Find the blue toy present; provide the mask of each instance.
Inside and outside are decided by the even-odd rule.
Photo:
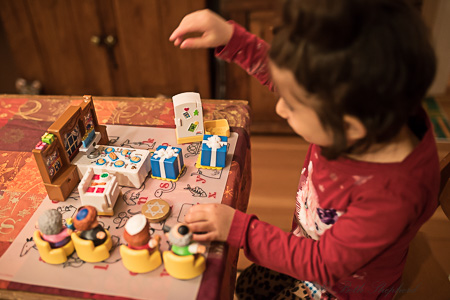
[[[227,149],[227,143],[228,139],[226,136],[210,135],[204,135],[202,143],[201,160],[200,164],[203,166],[215,167],[220,168],[225,168]]]
[[[177,180],[180,174],[184,167],[184,165],[182,153],[182,149],[177,147],[165,146],[159,145],[151,158],[151,162],[152,176],[154,178],[170,180]]]

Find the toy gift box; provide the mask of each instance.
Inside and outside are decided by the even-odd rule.
[[[226,136],[210,135],[204,135],[202,143],[201,158],[201,165],[206,166],[223,168],[225,167],[228,139]]]
[[[151,158],[152,177],[158,178],[165,179],[177,180],[184,166],[181,148],[159,145]]]

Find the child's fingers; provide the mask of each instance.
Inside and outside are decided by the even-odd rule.
[[[198,210],[192,209],[195,207],[192,207],[189,211],[184,217],[184,220],[188,223],[192,223],[204,221],[208,220],[208,216],[207,212],[202,209],[196,209]]]
[[[199,221],[201,222],[190,223],[189,225],[190,231],[194,232],[195,233],[199,233],[208,232],[213,230],[212,224],[206,221]]]
[[[193,48],[204,48],[209,47],[208,42],[205,38],[201,37],[196,37],[198,38],[189,38],[185,40],[180,44],[180,48],[182,49]]]
[[[178,38],[182,38],[185,35],[190,33],[199,32],[204,32],[205,30],[203,24],[196,21],[194,19],[191,15],[187,15],[181,22],[178,27],[174,30],[169,38],[169,41],[172,41]]]
[[[201,234],[193,234],[193,240],[195,241],[202,242],[213,241],[215,240],[214,235],[215,237],[215,233],[211,232],[207,233]]]

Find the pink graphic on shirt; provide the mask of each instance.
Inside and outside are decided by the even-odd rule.
[[[306,236],[318,240],[322,234],[332,226],[341,214],[341,213],[333,209],[324,210],[319,205],[319,200],[317,192],[312,182],[313,166],[312,160],[310,161],[307,172],[303,169],[300,181],[300,186],[297,193],[296,212],[296,216],[298,223],[302,227],[298,226],[292,233],[298,236]]]

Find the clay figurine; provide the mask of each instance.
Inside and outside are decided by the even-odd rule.
[[[74,246],[70,235],[72,231],[63,225],[62,214],[53,208],[45,211],[39,218],[37,224],[39,230],[36,230],[33,235],[33,239],[39,252],[41,259],[45,262],[51,264],[60,264],[67,261],[67,257],[74,252]]]
[[[160,235],[155,235],[155,237],[151,238],[150,233],[150,226],[148,220],[143,214],[139,214],[132,217],[127,221],[123,235],[124,239],[128,244],[128,248],[136,250],[147,249],[151,253],[154,249],[158,247],[161,239]]]
[[[203,273],[206,267],[206,261],[203,255],[199,255],[206,252],[206,247],[198,243],[192,243],[192,233],[187,224],[179,223],[171,228],[165,225],[163,229],[171,246],[171,251],[164,251],[163,256],[165,268],[168,273],[173,277],[179,279],[191,279],[200,275]]]
[[[77,231],[80,231],[79,237],[83,239],[93,241],[95,247],[102,244],[106,241],[107,234],[105,230],[98,222],[97,217],[97,213],[96,209],[92,206],[83,206],[80,207],[76,216],[73,221],[75,227]]]
[[[150,226],[149,222],[145,216],[141,214],[139,214],[130,218],[125,225],[123,236],[128,245],[120,245],[120,252],[124,266],[132,273],[145,273],[154,270],[162,264],[161,254],[159,250],[159,244],[161,239],[159,235],[156,235],[152,238],[150,234]]]
[[[50,209],[45,211],[38,219],[38,227],[41,233],[42,239],[50,244],[51,248],[58,248],[63,246],[70,242],[70,236],[73,231],[63,225],[63,218],[61,213],[54,209]]]
[[[112,241],[109,232],[100,225],[97,219],[97,210],[92,206],[81,206],[78,210],[77,214],[73,220],[73,224],[77,231],[71,235],[78,257],[87,262],[99,262],[109,258],[110,254],[109,252],[112,247]]]

